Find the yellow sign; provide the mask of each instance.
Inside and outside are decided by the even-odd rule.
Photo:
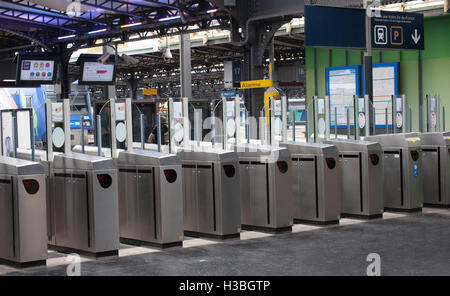
[[[266,125],[269,125],[270,123],[270,114],[272,110],[270,104],[270,100],[273,99],[274,101],[274,105],[276,104],[279,99],[280,101],[280,95],[278,91],[276,89],[272,88],[270,89],[268,89],[264,94],[264,106],[266,121]]]
[[[151,96],[152,95],[156,96],[158,94],[158,90],[154,88],[146,88],[148,89],[143,89],[142,93],[143,95],[147,95]]]
[[[241,85],[241,89],[245,89],[262,88],[272,87],[274,82],[270,79],[266,79],[268,80],[260,80],[246,81],[242,81],[240,87]]]

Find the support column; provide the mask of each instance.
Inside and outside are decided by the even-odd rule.
[[[192,80],[191,69],[192,71],[191,62],[191,42],[189,34],[179,35],[180,45],[180,67],[181,97],[192,98]]]
[[[68,99],[71,91],[71,85],[68,74],[69,62],[70,57],[72,53],[72,51],[64,49],[65,48],[60,47],[59,50],[59,82],[61,87],[60,92],[60,96],[61,95],[60,99]]]
[[[139,80],[133,75],[132,74],[131,78],[127,79],[126,81],[127,85],[130,90],[130,92],[131,96],[130,96],[132,100],[137,100],[137,94],[138,84]]]
[[[371,16],[371,9],[367,0],[365,2],[366,16],[366,20],[365,24],[366,28],[366,50],[364,53],[364,95],[368,95],[370,104],[369,105],[369,114],[373,114],[373,107],[374,109],[373,100],[373,81],[372,58],[372,39]],[[370,115],[368,125],[369,123],[369,130],[373,132],[373,127],[375,124],[375,118]]]
[[[423,70],[422,55],[422,51],[419,50],[418,55],[418,89],[419,109],[419,131],[423,133],[424,132],[425,132],[424,122],[423,113],[424,109],[423,98]]]
[[[107,100],[111,98],[116,98],[116,87],[115,82],[113,85],[109,85],[105,86],[105,98],[103,99]],[[103,48],[103,53],[110,53],[113,57],[116,53],[116,50],[109,45],[104,45]]]
[[[244,80],[259,80],[264,78],[264,65],[263,67],[265,49],[273,39],[275,32],[287,21],[279,21],[266,26],[255,24],[254,28],[251,32],[252,36],[254,40],[245,47],[244,58]],[[245,102],[251,116],[258,118],[262,109],[264,108],[264,89],[253,89],[244,91],[245,97]],[[256,138],[258,134],[257,128],[251,127],[251,138]]]

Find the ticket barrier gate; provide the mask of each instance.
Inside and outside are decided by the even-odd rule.
[[[246,230],[256,230],[274,233],[291,232],[293,223],[293,207],[294,203],[292,189],[292,165],[291,156],[287,148],[280,147],[264,146],[247,143],[232,147],[237,153],[239,158],[239,162],[241,197],[241,210],[242,228]]]
[[[7,157],[0,157],[0,261],[10,264],[23,267],[33,265],[46,265],[47,253],[46,220],[46,184],[44,171],[43,167],[39,163]]]
[[[404,211],[421,211],[423,204],[423,177],[422,156],[420,134],[416,133],[403,133],[399,134],[389,134],[366,137],[365,140],[379,143],[382,147],[384,156],[384,176],[385,210]]]
[[[324,224],[339,223],[341,212],[341,171],[339,167],[339,160],[338,151],[336,147],[332,145],[322,144],[291,142],[284,142],[279,145],[285,147],[290,151],[292,160],[292,165],[294,212],[294,223],[313,223]]]
[[[54,193],[52,197],[51,204],[54,233],[54,249],[64,252],[69,252],[73,251],[92,255],[96,257],[118,255],[119,243],[119,225],[117,169],[112,159],[76,153],[54,155],[53,168],[53,179]]]
[[[180,159],[182,164],[183,189],[184,197],[184,225],[185,235],[196,237],[202,237],[216,239],[220,239],[239,238],[241,229],[240,204],[240,182],[238,166],[239,162],[236,153],[222,150],[203,147],[189,146],[178,149],[177,155]]]
[[[117,160],[119,172],[119,214],[121,242],[136,245],[148,245],[163,248],[178,246],[182,246],[183,236],[183,205],[181,164],[178,156],[143,150],[121,151]]]
[[[381,146],[377,143],[357,140],[341,140],[337,139],[328,141],[325,143],[335,145],[339,151],[339,159],[342,176],[342,210],[341,208],[342,217],[352,217],[368,219],[381,218],[384,210],[383,195],[383,162]]]
[[[51,162],[47,161],[47,152],[43,150],[35,149],[35,161],[41,164],[44,170],[45,179],[46,183],[46,196],[47,228],[47,232],[48,240],[49,244],[53,244],[54,232],[52,228],[53,224],[51,212],[52,213],[50,201],[52,200],[51,196],[53,191],[52,180],[51,176],[53,171]],[[31,161],[32,157],[31,151],[28,149],[22,149],[18,148],[16,156],[20,159]]]
[[[434,132],[432,133],[423,133],[420,135],[422,147],[423,180],[423,193],[424,205],[431,206],[450,207],[450,182],[447,181],[450,176],[449,168],[450,170],[450,132]]]

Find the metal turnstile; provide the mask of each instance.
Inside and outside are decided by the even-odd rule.
[[[291,232],[293,223],[293,204],[294,206],[292,187],[292,167],[291,156],[288,149],[280,147],[265,146],[250,144],[242,144],[234,147],[239,157],[241,200],[241,210],[242,228],[248,230],[258,230],[270,232]]]
[[[384,206],[386,210],[408,211],[414,211],[421,210],[423,203],[423,177],[422,156],[420,134],[416,133],[403,133],[401,134],[390,134],[366,137],[366,140],[379,143],[382,147],[384,156],[384,180],[385,204]]]
[[[434,132],[432,133],[424,133],[420,135],[421,139],[422,149],[423,179],[423,199],[424,205],[431,206],[435,206],[450,207],[450,184],[449,180],[450,176],[450,132]]]
[[[294,223],[310,222],[317,223],[339,223],[341,212],[341,171],[339,167],[338,149],[332,145],[308,143],[290,142],[285,142],[280,144],[282,147],[286,147],[291,153],[292,163],[294,214]]]
[[[46,183],[46,198],[47,228],[48,244],[54,245],[54,227],[51,204],[53,191],[52,179],[51,177],[53,169],[53,165],[52,162],[47,161],[47,151],[35,149],[35,158],[36,162],[38,162],[43,166],[44,170],[45,177]],[[21,149],[17,148],[17,158],[32,161],[32,155],[31,150],[27,149]]]
[[[119,214],[121,242],[133,244],[155,246],[163,248],[177,246],[182,246],[183,236],[183,205],[181,163],[177,156],[144,150],[121,151],[117,160],[119,172]]]
[[[384,208],[383,195],[383,166],[382,149],[379,143],[355,140],[331,140],[324,142],[336,146],[339,151],[339,159],[342,176],[342,207],[341,212],[343,217],[372,218],[378,218],[382,217]]]
[[[0,157],[0,260],[9,263],[22,266],[45,264],[47,257],[46,198],[46,183],[44,169],[41,164],[24,160],[6,157]]]
[[[75,251],[100,256],[117,255],[119,247],[119,226],[117,169],[112,159],[76,153],[55,155],[53,163],[53,180],[54,192],[51,203],[54,227],[54,248],[61,251]]]
[[[179,148],[177,154],[182,163],[183,186],[184,200],[184,229],[186,235],[220,239],[239,238],[241,229],[239,180],[238,159],[236,153],[222,150],[196,146]]]

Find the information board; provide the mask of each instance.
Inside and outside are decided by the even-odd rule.
[[[94,61],[93,62],[89,61],[84,61],[82,68],[82,78],[80,84],[85,83],[89,84],[92,83],[97,83],[101,84],[110,83],[112,84],[114,81],[114,74],[115,69],[114,64],[104,64]]]
[[[55,57],[47,54],[33,53],[24,52],[18,54],[17,64],[16,85],[33,85],[50,84],[54,84],[56,79],[56,75],[57,63]]]
[[[21,60],[20,81],[52,81],[54,73],[54,66],[55,62],[50,60],[46,61],[32,60]]]
[[[346,128],[347,124],[347,109],[350,109],[349,114],[350,116],[349,121],[352,125],[354,121],[353,108],[353,96],[357,94],[359,95],[360,85],[360,66],[346,66],[344,67],[331,67],[326,69],[326,92],[330,99],[330,124],[331,128],[334,128],[335,122],[334,111],[336,107],[337,115],[337,122],[338,128]]]
[[[392,113],[391,96],[394,95],[398,96],[399,92],[399,80],[398,63],[380,63],[373,65],[373,96],[374,106],[376,114],[375,119],[375,123],[377,128],[385,128],[386,123],[385,116],[385,111],[388,107],[388,125],[391,126],[392,124]],[[364,84],[364,75],[363,77],[363,86]]]

